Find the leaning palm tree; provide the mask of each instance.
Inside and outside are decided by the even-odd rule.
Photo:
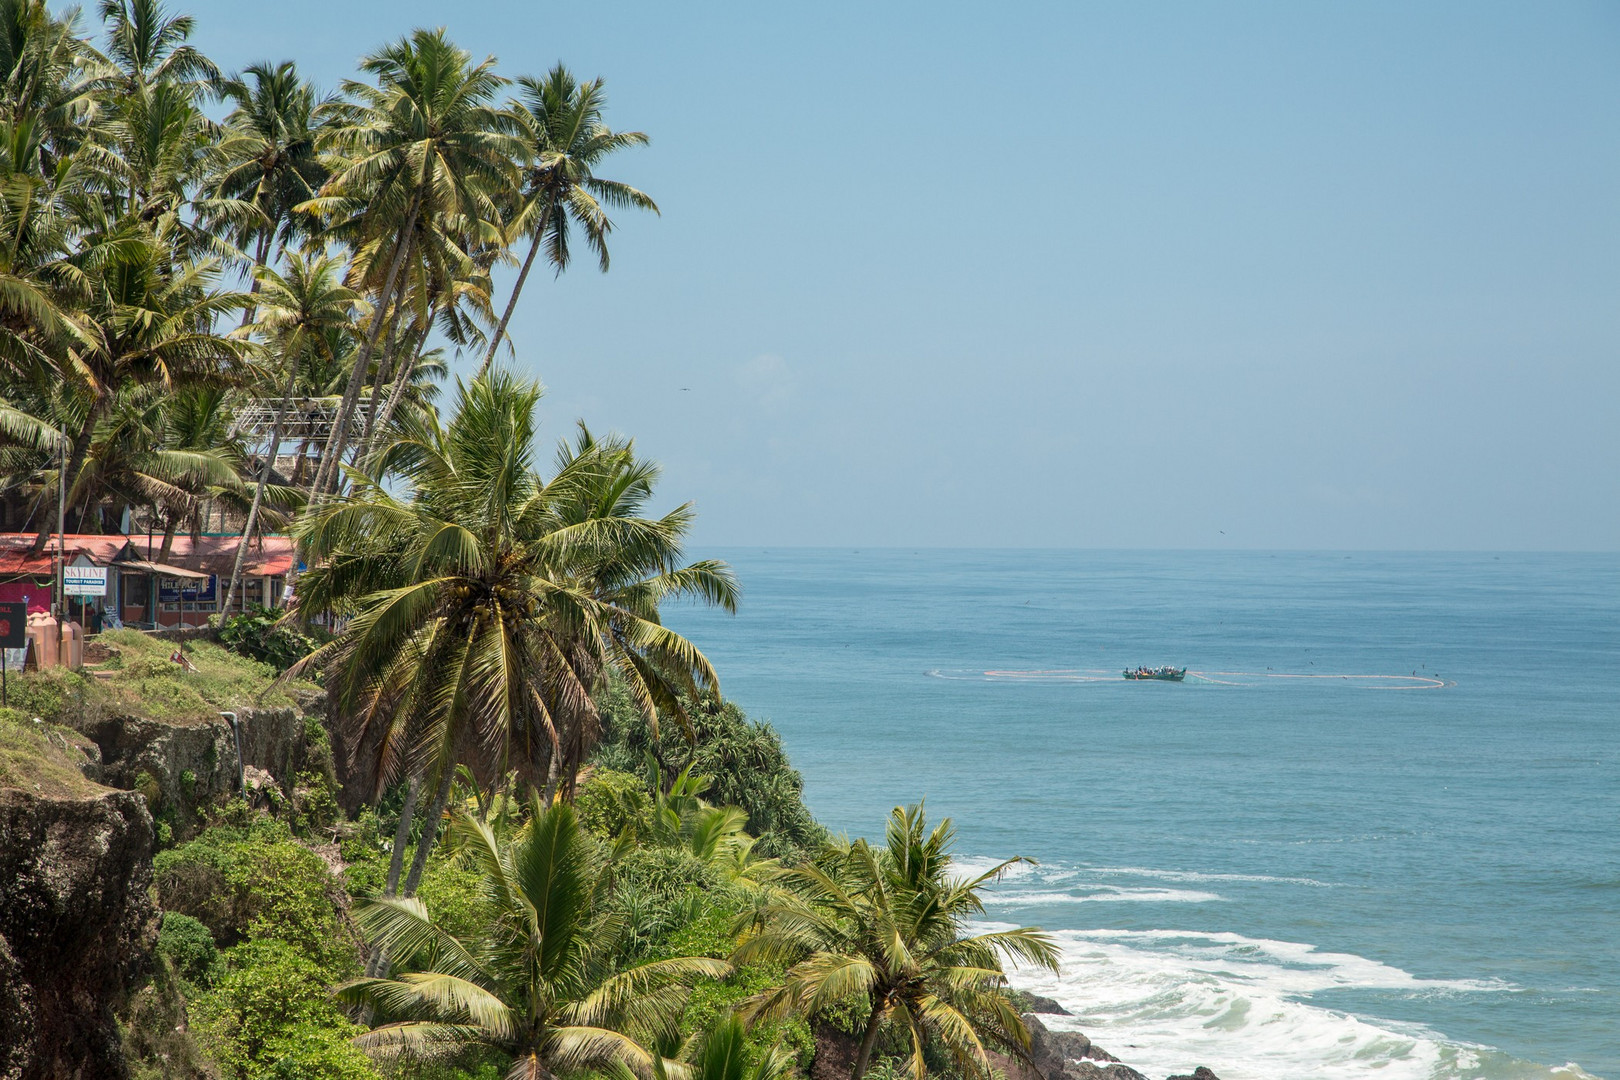
[[[986,1044],[1021,1056],[1028,1054],[1029,1036],[1008,996],[1001,955],[1056,971],[1057,951],[1049,936],[1031,927],[968,936],[966,920],[984,914],[979,890],[1021,859],[1012,859],[968,880],[952,876],[950,850],[955,831],[948,818],[929,832],[921,805],[892,812],[884,848],[873,848],[864,840],[835,842],[811,863],[783,871],[779,880],[790,890],[771,899],[750,915],[755,928],[734,953],[734,964],[771,960],[789,965],[783,985],[754,999],[754,1014],[768,1017],[798,1010],[806,1014],[855,999],[867,1007],[863,1032],[851,1079],[861,1080],[885,1023],[898,1028],[910,1046],[910,1074],[918,1080],[925,1074],[924,1047],[930,1035],[938,1038],[967,1076],[990,1078],[992,1072]]]
[[[649,138],[642,132],[613,132],[601,121],[605,100],[602,79],[580,83],[559,63],[544,80],[519,77],[519,96],[511,109],[519,121],[532,158],[526,168],[515,214],[507,225],[509,243],[526,234],[531,241],[504,312],[490,340],[480,371],[489,368],[503,339],[530,270],[543,244],[558,274],[568,266],[570,222],[577,224],[604,272],[610,263],[605,239],[613,226],[601,204],[659,211],[652,198],[628,184],[595,176],[594,171],[608,155],[627,147],[646,145]]]
[[[333,173],[318,195],[303,207],[327,219],[331,239],[348,244],[355,253],[353,277],[376,297],[367,334],[358,353],[335,418],[316,492],[334,486],[349,434],[349,426],[375,350],[387,326],[410,260],[417,254],[422,221],[446,222],[463,231],[497,219],[497,201],[515,183],[515,164],[526,154],[522,141],[508,133],[513,124],[492,103],[505,80],[495,73],[493,56],[476,65],[439,30],[421,30],[363,59],[360,66],[377,84],[348,80],[342,86],[349,100],[329,102],[316,111],[327,126],[321,142],[334,159]]]
[[[661,1062],[644,1045],[665,1032],[681,1008],[683,987],[696,979],[725,977],[731,968],[721,960],[681,957],[618,967],[625,925],[606,909],[610,878],[600,853],[566,804],[544,807],[535,801],[530,822],[513,842],[502,843],[488,824],[460,815],[452,827],[481,872],[485,930],[479,941],[460,941],[435,925],[418,899],[378,898],[358,905],[357,919],[375,945],[398,957],[403,971],[392,979],[360,979],[339,989],[339,1000],[371,1010],[378,1026],[354,1041],[372,1052],[421,1054],[481,1047],[502,1052],[512,1062],[506,1077],[546,1080],[590,1070],[628,1069],[643,1077]],[[770,1074],[749,1078],[718,1069],[701,1073],[701,1080],[775,1080]]]

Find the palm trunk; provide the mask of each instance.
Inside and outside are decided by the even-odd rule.
[[[402,365],[390,390],[388,399],[384,404],[382,414],[373,430],[362,445],[360,460],[368,460],[375,449],[375,442],[387,429],[396,410],[398,402],[414,369],[416,357],[413,353]]]
[[[451,790],[454,778],[454,765],[446,764],[443,768],[440,783],[425,820],[423,833],[419,841],[403,890],[403,895],[408,898],[414,896],[425,868],[425,864],[437,838],[439,828]]]
[[[360,444],[362,448],[369,447],[384,386],[393,373],[395,356],[399,345],[397,331],[403,305],[396,304],[388,327],[383,361],[380,366],[369,404]],[[356,460],[363,460],[367,452],[362,449]],[[411,329],[415,331],[415,323]]]
[[[282,428],[291,405],[291,397],[295,386],[298,370],[297,354],[294,353],[280,408],[273,424],[267,457],[261,468],[253,500],[249,510],[235,558],[231,578],[220,613],[220,625],[223,626],[230,613],[231,606],[239,585],[246,552],[250,543],[268,479],[273,467],[282,436]]]
[[[375,442],[382,432],[387,430],[411,376],[420,353],[420,342],[400,366],[383,407],[382,412],[375,425],[369,425],[364,435],[359,461],[368,460],[375,448]],[[433,321],[430,316],[429,326]]]
[[[883,1000],[879,999],[873,1006],[869,1017],[852,1071],[852,1080],[862,1080],[868,1066],[881,1026]]]
[[[519,297],[542,242],[552,213],[553,200],[548,200],[546,207],[506,307],[493,335],[486,355],[477,374],[481,379],[490,367],[505,333]]]
[[[404,851],[408,841],[420,785],[420,778],[413,775],[409,779],[399,822],[396,831],[384,896],[391,897],[396,895],[403,864]],[[386,969],[388,962],[385,951],[378,947],[368,959],[365,973],[367,978],[379,978]]]
[[[328,488],[336,489],[342,455],[347,446],[348,421],[357,403],[372,355],[389,315],[389,304],[393,299],[399,277],[411,247],[421,199],[419,195],[414,199],[383,286],[368,335],[356,360],[329,437],[323,462],[312,491],[313,499],[318,501]]]
[[[157,558],[153,560],[149,551],[147,560],[163,564],[167,560],[171,552],[173,542],[177,532],[178,522],[171,518],[166,517],[163,539]]]
[[[542,795],[541,805],[547,809],[551,806],[557,790],[560,773],[561,746],[559,742],[553,746],[550,760],[548,764],[546,783]]]
[[[274,231],[274,225],[272,221],[268,230],[261,233],[257,241],[255,256],[255,270],[261,269],[266,265]],[[255,194],[254,205],[263,215],[262,202],[266,192],[270,177],[269,171],[261,171],[261,178]],[[245,327],[251,323],[256,310],[256,303],[250,303],[244,307],[243,317],[240,326]],[[250,301],[260,290],[260,283],[256,273],[251,273],[249,293]]]

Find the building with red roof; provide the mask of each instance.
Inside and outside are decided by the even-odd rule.
[[[160,537],[69,534],[60,538],[65,567],[82,570],[67,590],[68,611],[94,627],[105,621],[148,627],[199,624],[218,611],[232,573],[242,537],[235,535],[175,536],[166,555]],[[27,601],[29,612],[50,610],[54,596],[59,539],[53,533],[45,549],[34,555],[34,533],[0,533],[0,601]],[[255,606],[278,607],[297,561],[295,542],[286,536],[256,536],[244,557],[239,595],[231,602],[233,612]]]

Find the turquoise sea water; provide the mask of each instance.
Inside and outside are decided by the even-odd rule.
[[[1065,950],[1063,974],[1020,977],[1075,1011],[1073,1024],[1152,1077],[1206,1063],[1225,1080],[1620,1077],[1620,555],[727,550],[746,590],[739,617],[681,608],[670,618],[717,662],[727,695],[780,729],[816,816],[836,830],[877,836],[892,805],[926,797],[930,814],[955,818],[965,867],[1019,853],[1041,861],[996,887],[987,918],[1056,930]],[[1126,683],[1121,667],[1166,662],[1193,669],[1185,684]]]

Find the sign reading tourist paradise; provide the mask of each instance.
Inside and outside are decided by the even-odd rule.
[[[190,602],[212,603],[216,600],[217,586],[217,575],[209,575],[206,584],[189,580],[186,585],[180,586],[176,579],[166,579],[159,589],[159,600],[163,603]]]
[[[27,602],[0,602],[0,648],[11,649],[19,649],[26,647],[27,611]]]
[[[108,570],[104,567],[69,565],[64,568],[64,594],[68,596],[91,597],[102,597],[106,595]]]

